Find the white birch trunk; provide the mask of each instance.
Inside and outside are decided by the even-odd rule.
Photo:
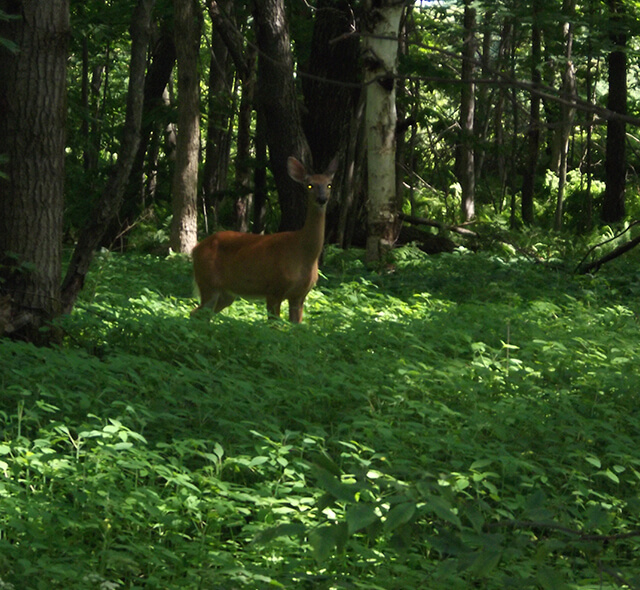
[[[365,122],[367,138],[368,192],[368,234],[366,248],[366,258],[369,263],[383,260],[395,241],[397,215],[396,198],[396,102],[395,79],[397,68],[399,28],[405,2],[390,1],[378,3],[378,8],[369,8],[368,19],[372,26],[369,32],[371,36],[366,38],[365,68],[366,100]]]

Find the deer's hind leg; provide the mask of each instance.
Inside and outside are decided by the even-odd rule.
[[[303,316],[303,308],[306,295],[302,297],[292,298],[289,299],[289,319],[291,323],[301,323]]]
[[[217,293],[217,299],[215,303],[211,305],[213,308],[215,313],[217,313],[229,306],[235,301],[236,297],[228,292],[222,291]]]
[[[279,297],[267,296],[267,310],[269,319],[279,319],[280,315],[282,299]]]
[[[208,293],[201,295],[201,304],[190,313],[192,315],[205,308],[212,308],[215,314],[230,305],[234,302],[235,298],[234,296],[226,292],[220,291],[211,291]]]

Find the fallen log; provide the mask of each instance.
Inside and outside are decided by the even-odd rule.
[[[640,244],[640,234],[628,242],[619,246],[609,253],[596,260],[584,265],[580,264],[577,270],[578,274],[586,274],[590,272],[596,272],[604,264],[624,254]]]
[[[401,228],[397,244],[402,244],[415,243],[419,249],[428,254],[436,254],[444,252],[453,252],[456,247],[455,243],[444,235],[435,235],[417,228],[403,225]]]

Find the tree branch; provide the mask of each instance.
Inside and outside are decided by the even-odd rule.
[[[595,272],[604,264],[624,254],[640,244],[640,234],[628,242],[614,249],[613,251],[590,263],[585,265],[580,264],[577,269],[577,272],[581,274],[586,274],[592,271]]]

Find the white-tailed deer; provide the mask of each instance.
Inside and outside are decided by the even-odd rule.
[[[335,158],[323,174],[308,174],[303,164],[293,157],[287,159],[288,174],[294,180],[306,186],[308,198],[305,224],[300,230],[261,235],[229,231],[218,232],[206,238],[196,245],[192,253],[195,279],[200,292],[201,303],[191,314],[205,307],[211,307],[216,313],[232,304],[236,297],[265,298],[269,317],[279,318],[282,301],[289,300],[289,321],[296,323],[302,322],[304,300],[316,282],[318,275],[318,261],[323,247],[326,207],[331,191],[331,181],[338,165]]]

